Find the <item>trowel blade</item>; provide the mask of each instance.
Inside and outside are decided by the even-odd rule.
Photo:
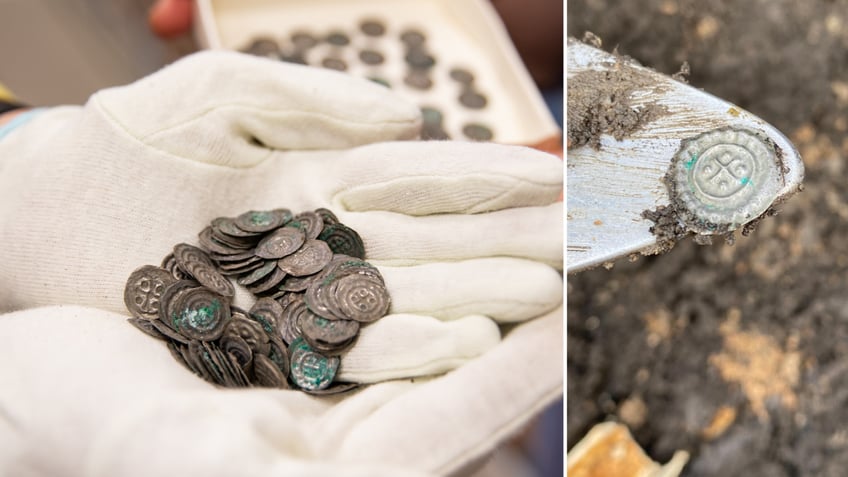
[[[801,189],[804,167],[797,150],[783,134],[760,118],[728,102],[638,64],[632,60],[608,53],[570,38],[567,47],[569,142],[566,155],[567,175],[567,230],[566,271],[572,273],[610,262],[623,256],[661,253],[669,247],[651,231],[654,222],[643,217],[644,211],[673,210],[681,213],[666,221],[697,235],[726,234],[762,217],[770,207],[783,201]],[[641,124],[624,134],[617,132],[596,134],[595,143],[574,144],[572,140],[571,110],[580,86],[590,92],[601,87],[603,78],[632,82],[619,89],[627,91],[627,98],[600,95],[606,106],[626,98],[628,107],[622,111],[654,111]],[[599,78],[598,83],[580,79]]]

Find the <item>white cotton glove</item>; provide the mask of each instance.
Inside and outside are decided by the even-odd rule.
[[[563,392],[562,308],[513,329],[498,346],[452,372],[434,379],[393,381],[376,384],[347,395],[318,398],[296,391],[265,389],[221,390],[210,385],[175,363],[166,347],[124,323],[123,315],[90,308],[71,306],[33,309],[0,316],[0,335],[5,339],[0,351],[0,475],[31,476],[85,476],[89,477],[182,475],[227,476],[382,476],[455,475],[466,470]]]
[[[197,234],[216,217],[237,215],[245,211],[285,207],[297,212],[326,206],[364,238],[367,259],[381,269],[393,300],[391,315],[364,329],[356,346],[344,357],[339,378],[364,382],[445,372],[496,345],[501,336],[495,322],[521,322],[557,307],[563,298],[561,276],[545,263],[562,267],[562,205],[556,201],[562,187],[562,164],[558,158],[526,148],[458,142],[389,142],[360,146],[365,143],[415,137],[419,123],[418,111],[381,86],[338,73],[223,52],[195,54],[129,86],[100,91],[83,107],[56,108],[35,118],[0,140],[0,264],[0,305],[9,310],[52,304],[80,304],[126,314],[122,296],[126,279],[139,265],[159,264],[177,242],[197,243]]]
[[[527,148],[459,142],[381,142],[413,138],[419,127],[418,111],[381,86],[341,74],[217,51],[194,55],[132,85],[96,93],[85,107],[54,108],[0,139],[0,307],[11,311],[46,305],[83,305],[79,307],[38,309],[0,317],[0,334],[21,345],[1,347],[0,419],[9,420],[0,437],[13,438],[15,444],[1,447],[13,465],[50,454],[59,462],[94,475],[141,474],[144,462],[175,470],[215,464],[225,476],[242,464],[263,473],[286,468],[286,475],[345,475],[322,466],[328,453],[352,475],[403,475],[390,465],[442,474],[469,464],[562,393],[561,276],[562,252],[561,160]],[[297,212],[326,206],[364,238],[367,260],[379,267],[393,300],[390,315],[362,329],[358,341],[342,358],[338,379],[367,383],[452,372],[425,383],[396,381],[375,385],[346,398],[314,398],[293,390],[217,390],[174,362],[165,346],[128,325],[122,290],[131,271],[144,264],[158,264],[177,242],[197,243],[197,233],[214,218],[280,206]],[[547,318],[528,321],[502,336],[498,323],[520,323],[543,315]]]

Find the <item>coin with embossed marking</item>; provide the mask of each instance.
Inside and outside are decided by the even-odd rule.
[[[242,230],[249,232],[267,232],[279,227],[285,223],[286,219],[286,215],[272,211],[249,211],[238,216],[234,221],[235,225]]]
[[[176,296],[173,321],[176,325],[175,329],[189,338],[206,341],[218,339],[224,331],[231,317],[229,299],[203,288],[194,288]]]
[[[320,271],[329,263],[333,255],[332,251],[325,241],[317,240],[307,240],[298,251],[277,261],[277,266],[289,274],[296,276],[302,276],[311,275]]]
[[[327,389],[333,381],[339,365],[339,357],[328,357],[314,351],[303,338],[298,338],[289,347],[289,354],[291,369],[291,379],[299,388],[311,390]]]
[[[280,285],[278,289],[284,292],[303,292],[315,281],[319,279],[321,273],[316,273],[314,274],[300,277],[294,276],[287,276]]]
[[[277,266],[269,275],[257,282],[247,287],[248,291],[254,294],[262,294],[270,291],[273,292],[282,280],[286,277],[286,273]]]
[[[247,371],[251,369],[253,357],[253,351],[246,341],[240,336],[233,333],[225,333],[221,338],[219,342],[220,347],[227,353],[233,356],[236,360],[238,364],[243,370]]]
[[[318,238],[326,242],[334,254],[341,254],[359,258],[365,258],[365,252],[364,245],[361,238],[357,232],[341,223],[327,225],[321,233]]]
[[[232,334],[241,338],[249,345],[254,355],[257,354],[267,354],[269,350],[269,338],[267,334],[259,323],[250,319],[246,315],[234,314],[223,335],[228,335]]]
[[[328,209],[324,208],[319,208],[314,211],[322,220],[325,225],[334,224],[339,222],[338,218],[333,212]]]
[[[173,277],[177,280],[181,280],[185,279],[190,278],[188,274],[179,267],[173,253],[169,253],[162,261],[161,268],[169,271]]]
[[[202,248],[210,253],[210,257],[214,259],[216,258],[211,255],[213,253],[227,257],[231,256],[245,254],[243,249],[233,247],[215,239],[213,235],[212,227],[208,225],[198,236],[198,241]]]
[[[297,222],[300,228],[304,231],[307,240],[317,238],[323,229],[324,225],[324,220],[315,212],[307,211],[299,214],[294,217],[293,222]]]
[[[282,306],[272,298],[268,297],[258,299],[249,312],[249,317],[254,320],[260,323],[265,331],[272,336],[277,334],[278,324],[282,321],[283,310]]]
[[[683,141],[665,177],[673,203],[684,212],[680,217],[691,229],[704,234],[729,232],[758,217],[768,209],[784,184],[783,172],[777,161],[774,147],[756,132],[742,129],[717,129]]]
[[[202,250],[196,247],[184,243],[178,244],[174,247],[174,255],[180,268],[196,279],[200,283],[219,295],[230,297],[234,296],[234,289],[232,283],[217,271],[214,264],[209,256]]]
[[[169,271],[161,268],[149,265],[145,265],[135,270],[130,276],[127,282],[124,293],[124,301],[128,309],[133,316],[150,320],[158,319],[161,299],[167,287],[176,281]]]
[[[362,322],[372,322],[386,315],[390,306],[391,300],[383,282],[372,277],[356,274],[343,277],[333,283],[331,289],[339,310],[347,318]]]
[[[287,226],[276,230],[261,240],[257,246],[254,253],[261,258],[270,259],[278,259],[297,251],[306,239],[304,231],[299,228]]]
[[[217,232],[226,236],[234,238],[246,239],[254,237],[262,234],[257,232],[248,232],[238,227],[235,223],[234,219],[224,217],[220,217],[213,220],[211,225],[213,229],[213,232]]]
[[[303,317],[301,321],[301,328],[303,337],[311,344],[315,347],[313,343],[320,343],[325,346],[333,347],[342,345],[348,342],[358,334],[360,327],[360,322],[349,320],[328,320],[314,314],[310,314]]]

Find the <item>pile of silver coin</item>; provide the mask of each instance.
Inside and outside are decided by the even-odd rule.
[[[142,331],[166,342],[174,358],[200,377],[220,386],[293,388],[320,395],[340,393],[354,389],[357,384],[333,382],[340,365],[340,355],[354,343],[361,327],[386,315],[390,306],[390,297],[380,272],[366,261],[363,242],[356,232],[343,224],[326,208],[293,215],[287,208],[268,211],[250,211],[233,218],[217,218],[198,235],[200,248],[185,243],[177,244],[160,266],[144,265],[131,274],[125,287],[124,301],[133,318],[128,321]],[[248,311],[231,304],[236,291],[230,277],[259,298]]]

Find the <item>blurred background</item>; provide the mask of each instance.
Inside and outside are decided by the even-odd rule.
[[[692,453],[683,476],[842,476],[848,467],[848,286],[848,168],[848,2],[841,0],[639,0],[571,0],[567,6],[567,35],[580,38],[587,30],[599,35],[607,52],[615,49],[665,74],[674,74],[685,60],[691,67],[690,84],[743,107],[779,128],[798,147],[806,166],[805,190],[780,206],[778,216],[765,219],[749,237],[738,237],[735,245],[698,246],[686,239],[665,255],[618,261],[611,270],[600,268],[567,278],[567,445],[571,447],[596,423],[610,420],[625,423],[651,457],[665,463],[678,448]]]
[[[157,37],[148,26],[147,15],[155,0],[0,0],[0,82],[22,102],[35,106],[48,106],[64,104],[83,104],[92,93],[103,88],[130,83],[197,49],[191,32],[164,40]],[[562,126],[563,2],[558,0],[493,0],[492,3],[501,15],[516,47],[556,119]],[[549,409],[513,442],[502,448],[475,476],[541,477],[558,476],[563,474],[563,405],[561,401]]]

